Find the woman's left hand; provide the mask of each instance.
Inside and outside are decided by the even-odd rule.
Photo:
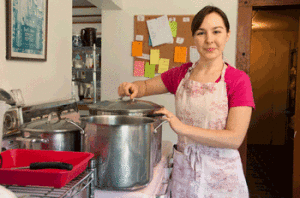
[[[181,132],[184,127],[183,125],[184,125],[173,113],[169,111],[165,108],[163,108],[159,110],[154,112],[156,114],[160,113],[165,115],[166,116],[162,117],[163,120],[167,120],[169,122],[170,126],[174,131],[174,132],[178,134],[183,133]]]

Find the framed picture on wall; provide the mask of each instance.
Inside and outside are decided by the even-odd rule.
[[[47,42],[48,0],[6,0],[6,59],[11,60],[47,61]]]

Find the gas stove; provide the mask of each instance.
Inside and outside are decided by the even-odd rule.
[[[19,129],[22,123],[23,123],[22,116],[22,107],[17,107],[13,106],[5,112],[3,122],[3,137],[5,137],[17,134],[19,133]]]

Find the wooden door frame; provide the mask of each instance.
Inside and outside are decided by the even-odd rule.
[[[249,74],[250,66],[250,59],[251,41],[252,19],[252,12],[254,7],[278,6],[280,6],[300,5],[300,1],[298,0],[238,0],[238,18],[237,37],[236,60],[236,67],[244,71],[248,74]]]
[[[236,67],[241,70],[245,71],[249,76],[250,72],[250,60],[251,42],[252,20],[252,12],[254,8],[258,8],[279,6],[285,6],[300,5],[300,0],[238,0],[238,18],[237,35],[236,58]],[[247,155],[247,135],[244,141],[242,145],[241,145],[239,149],[242,160],[245,175],[246,175]],[[295,188],[294,191],[295,193]]]

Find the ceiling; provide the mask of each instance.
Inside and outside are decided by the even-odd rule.
[[[73,7],[95,7],[95,5],[91,3],[87,0],[73,0]]]
[[[298,31],[300,13],[300,9],[287,9],[283,10],[254,10],[252,13],[252,29],[255,30],[271,30],[292,31]]]
[[[73,15],[72,13],[73,24],[92,23],[101,23],[101,10],[87,0],[73,0]]]

